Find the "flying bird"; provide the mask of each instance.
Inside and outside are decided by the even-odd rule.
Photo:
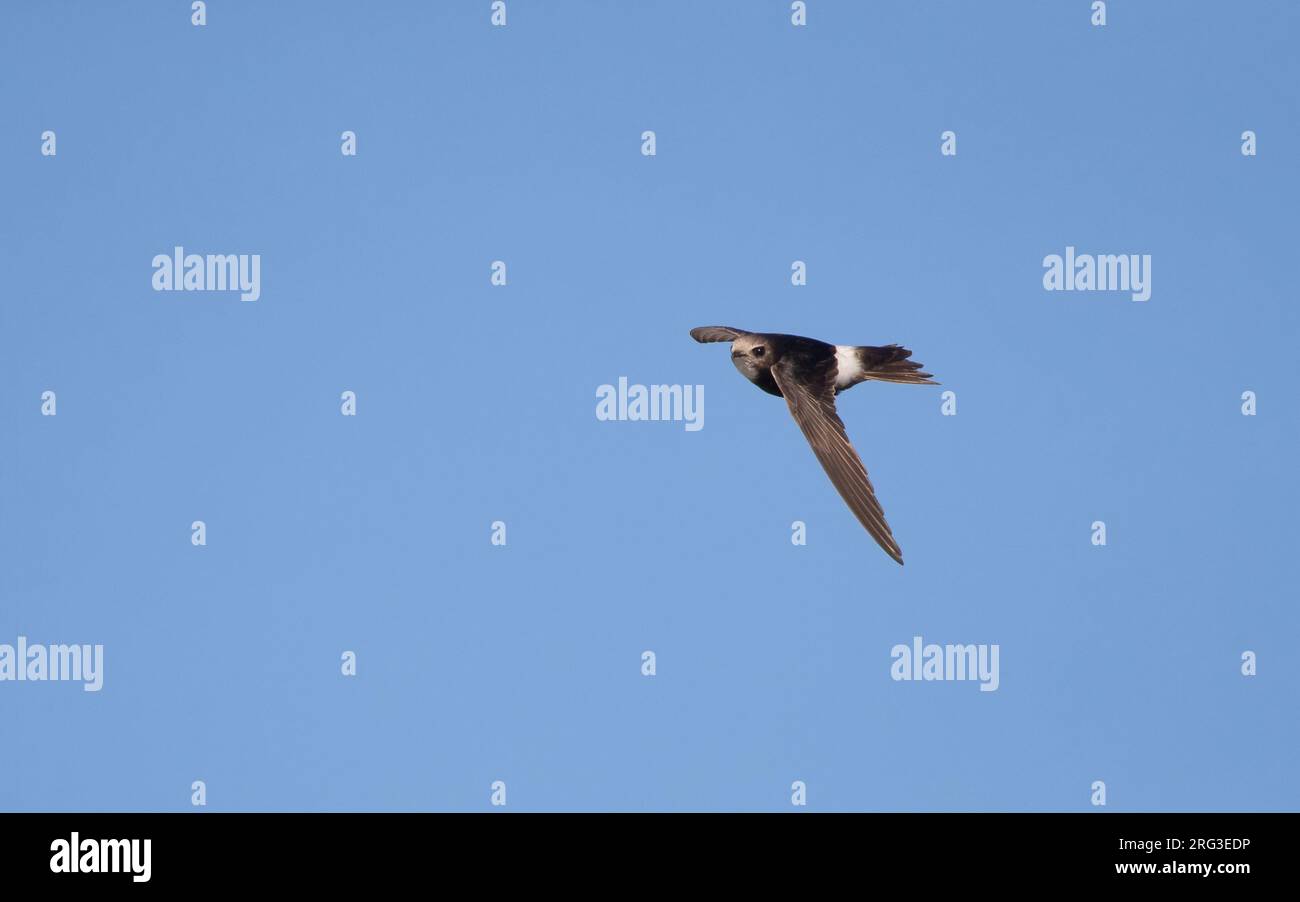
[[[863,464],[853,447],[835,407],[836,394],[861,382],[873,380],[907,384],[937,384],[921,369],[923,365],[909,359],[912,351],[895,344],[880,346],[835,345],[800,336],[751,332],[726,326],[692,328],[690,334],[698,343],[731,342],[732,362],[745,377],[767,393],[784,397],[794,418],[838,492],[867,531],[894,560],[903,565],[901,550],[893,536]]]

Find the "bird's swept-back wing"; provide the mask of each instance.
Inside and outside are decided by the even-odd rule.
[[[725,326],[696,327],[690,331],[690,336],[700,343],[719,342],[732,342],[739,336],[751,334],[745,331]]]
[[[903,561],[901,551],[886,520],[862,461],[849,441],[845,428],[835,409],[836,361],[832,353],[821,359],[782,360],[772,367],[772,375],[787,401],[792,414],[832,482],[855,515],[870,534],[887,553],[901,565]]]

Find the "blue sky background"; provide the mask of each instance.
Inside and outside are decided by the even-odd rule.
[[[790,782],[807,781],[809,810],[1090,810],[1090,783],[1105,780],[1109,810],[1297,810],[1298,693],[1295,224],[1300,82],[1295,3],[1111,2],[1107,27],[1089,26],[1089,2],[811,2],[807,28],[791,27],[787,2],[510,2],[507,28],[490,27],[488,1],[350,4],[218,0],[197,29],[185,3],[5,3],[0,10],[0,232],[5,280],[0,315],[0,642],[103,643],[106,685],[0,683],[0,809],[190,810],[190,782],[207,781],[209,810],[488,810],[491,781],[506,780],[510,810],[790,810]],[[757,391],[731,368],[725,346],[695,345],[687,329],[714,322],[860,344],[906,343],[958,399],[958,416],[940,416],[940,388],[868,384],[840,397],[840,408],[908,560],[900,569],[868,537],[831,487],[780,400]],[[261,253],[262,297],[151,291],[151,259],[178,244],[195,253]],[[1042,258],[1069,245],[1083,252],[1152,254],[1153,297],[1043,291]],[[892,682],[890,648],[916,635],[937,643],[999,643],[1002,684]],[[705,385],[705,427],[597,421],[594,390],[617,380]],[[359,416],[339,416],[339,393],[357,391]],[[509,286],[488,284],[493,259],[508,262]],[[43,130],[58,132],[58,157],[39,155]],[[939,155],[942,130],[957,131],[958,156]],[[358,652],[358,676],[339,675],[343,650]],[[1258,132],[1258,157],[1240,154],[1242,130]],[[44,390],[58,392],[58,417],[39,415]],[[789,285],[794,259],[808,261],[808,285]],[[658,156],[640,155],[642,130],[657,131]],[[1258,417],[1240,415],[1242,391],[1258,393]],[[1259,654],[1258,677],[1239,674],[1245,649]],[[357,157],[340,155],[340,132],[357,132]],[[644,649],[658,653],[658,676],[640,676]],[[1089,544],[1095,519],[1108,523],[1108,547]],[[208,546],[190,545],[194,519],[208,523]],[[496,519],[508,523],[508,546],[488,544]],[[807,547],[790,544],[795,519],[808,523]]]

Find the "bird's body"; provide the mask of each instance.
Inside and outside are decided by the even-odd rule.
[[[835,409],[835,395],[863,381],[873,380],[911,384],[936,384],[917,362],[910,360],[910,351],[897,345],[877,346],[835,345],[801,336],[749,332],[729,327],[701,327],[691,330],[692,337],[701,342],[731,341],[733,364],[747,379],[766,392],[785,398],[791,412],[831,480],[860,522],[892,558],[902,565],[902,555],[882,512],[863,464],[853,448]]]

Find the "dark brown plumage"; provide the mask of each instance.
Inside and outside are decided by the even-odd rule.
[[[699,342],[732,342],[732,362],[750,381],[769,393],[784,397],[793,416],[830,479],[857,519],[893,560],[903,564],[902,553],[885,518],[865,468],[852,445],[835,407],[835,395],[859,382],[873,380],[912,384],[936,384],[918,363],[909,359],[911,351],[899,346],[839,346],[799,336],[750,332],[725,326],[692,328],[690,335]]]

